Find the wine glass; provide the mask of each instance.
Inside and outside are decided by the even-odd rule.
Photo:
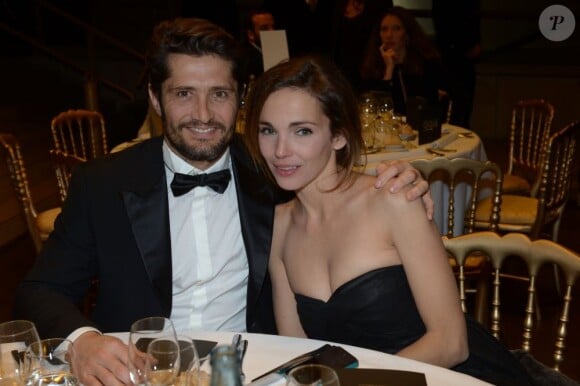
[[[154,339],[164,337],[177,342],[176,333],[172,322],[168,318],[162,317],[147,317],[134,322],[131,327],[129,337],[128,360],[128,365],[131,381],[136,385],[141,385],[145,383],[145,374],[147,355],[147,350],[149,345]]]
[[[0,385],[19,385],[24,383],[26,376],[24,366],[24,353],[28,346],[41,340],[33,323],[26,320],[14,320],[6,322],[0,324]]]
[[[73,344],[70,340],[59,338],[51,338],[32,343],[27,349],[25,353],[25,364],[27,375],[26,386],[40,386],[51,385],[74,386],[80,385],[77,379],[73,374],[71,368],[71,359],[74,355],[74,349]]]
[[[178,335],[177,338],[180,351],[180,365],[179,374],[177,379],[176,386],[184,386],[189,385],[194,386],[199,385],[200,375],[200,363],[199,356],[192,338],[182,335]]]
[[[314,385],[319,386],[340,386],[338,375],[331,367],[315,364],[309,364],[296,367],[290,371],[287,377],[287,386],[310,386]]]
[[[146,385],[153,386],[165,386],[174,385],[180,370],[180,347],[178,341],[171,336],[168,336],[155,339],[148,344],[147,351],[144,375]]]

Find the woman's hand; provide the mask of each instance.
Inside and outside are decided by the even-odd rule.
[[[398,60],[396,52],[393,48],[389,48],[382,44],[379,48],[382,57],[385,64],[385,71],[383,79],[386,80],[391,80],[393,75],[394,67]]]

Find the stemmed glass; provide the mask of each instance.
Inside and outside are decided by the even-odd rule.
[[[138,385],[145,384],[145,373],[147,358],[147,352],[149,344],[155,339],[160,338],[165,338],[173,341],[177,347],[177,336],[172,322],[168,318],[160,317],[147,317],[134,322],[131,327],[129,336],[128,365],[130,377],[133,384]]]
[[[175,386],[183,386],[190,385],[195,386],[200,384],[200,359],[194,343],[192,339],[186,336],[178,335],[177,338],[180,351],[180,365],[178,378]]]
[[[24,360],[24,353],[28,346],[34,343],[38,343],[40,340],[37,330],[32,322],[24,320],[15,320],[6,322],[0,324],[0,385],[20,385],[24,383],[26,374],[23,364]]]
[[[359,107],[363,140],[366,152],[372,152],[375,144],[375,123],[377,116],[376,101],[372,93],[366,93],[361,96]]]
[[[70,340],[59,338],[51,338],[32,343],[27,349],[25,355],[25,359],[27,378],[26,386],[33,386],[55,385],[70,386],[76,386],[79,384],[77,378],[73,375],[70,362],[74,354],[74,349],[73,344]]]
[[[287,377],[287,386],[310,386],[314,385],[319,386],[340,386],[338,375],[331,367],[315,364],[309,364],[305,365],[302,365],[295,368],[290,371]]]
[[[148,344],[145,368],[144,374],[145,384],[151,386],[165,386],[174,385],[180,370],[180,350],[178,342],[170,337],[164,337],[155,339]]]

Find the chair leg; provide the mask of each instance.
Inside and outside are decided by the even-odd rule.
[[[477,287],[475,299],[474,310],[474,318],[480,323],[485,326],[487,326],[489,321],[489,282],[491,275],[492,270],[489,261],[485,261],[482,265],[478,280],[477,281]]]

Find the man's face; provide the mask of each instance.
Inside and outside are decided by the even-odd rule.
[[[260,44],[260,31],[269,31],[274,30],[274,20],[272,14],[268,13],[257,14],[252,17],[253,30],[248,32],[248,36],[249,40],[257,44]]]
[[[160,95],[156,95],[149,89],[150,98],[153,106],[161,116],[164,124],[165,136],[170,147],[185,160],[197,168],[205,170],[221,157],[228,147],[233,134],[237,109],[237,84],[232,74],[231,63],[226,61],[215,55],[193,56],[182,54],[169,54],[167,59],[169,76],[162,84]]]

